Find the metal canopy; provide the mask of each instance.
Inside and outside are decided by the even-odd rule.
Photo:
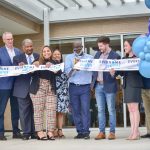
[[[0,0],[0,5],[14,10],[24,15],[32,20],[33,19],[43,23],[44,17],[43,18],[44,9],[47,8],[51,11],[48,12],[50,13],[49,18],[49,22],[53,23],[54,22],[74,21],[87,20],[101,19],[118,18],[128,17],[145,16],[149,16],[150,12],[146,7],[144,3],[144,0]]]

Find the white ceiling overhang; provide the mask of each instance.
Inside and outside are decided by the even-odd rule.
[[[49,22],[52,23],[56,22],[75,21],[85,20],[104,19],[115,18],[132,17],[143,16],[147,16],[150,14],[150,10],[145,6],[144,0],[4,0],[0,2],[0,4],[17,12],[29,18],[30,19],[40,23],[43,23],[43,10],[44,8],[48,8],[50,9]]]

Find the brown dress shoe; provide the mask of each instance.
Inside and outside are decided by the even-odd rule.
[[[106,138],[105,134],[102,132],[100,132],[95,138],[95,140],[99,140],[104,139]]]
[[[113,140],[116,139],[115,133],[111,132],[110,133],[108,137],[109,140]]]

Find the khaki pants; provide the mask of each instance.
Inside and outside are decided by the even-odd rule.
[[[146,121],[147,133],[150,134],[150,89],[142,89],[142,98],[145,110],[145,115],[146,117],[145,116]]]

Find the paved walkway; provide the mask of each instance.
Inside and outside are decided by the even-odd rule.
[[[78,139],[73,139],[73,138],[76,134],[75,129],[64,129],[64,134],[65,132],[66,138],[64,139],[58,139],[54,141],[44,141],[32,140],[24,141],[20,139],[16,140],[11,138],[11,133],[6,133],[6,135],[8,139],[7,141],[0,141],[0,150],[150,150],[150,139],[143,139],[132,141],[126,140],[127,135],[128,136],[130,130],[129,128],[123,129],[125,128],[117,128],[116,134],[117,138],[118,139],[114,140],[111,141],[107,139],[98,141],[94,140],[94,138],[97,134],[98,133],[98,129],[94,128],[95,129],[91,129],[91,138],[90,140]],[[140,128],[141,135],[146,133],[146,129],[144,128]],[[108,134],[108,129],[106,133]]]

